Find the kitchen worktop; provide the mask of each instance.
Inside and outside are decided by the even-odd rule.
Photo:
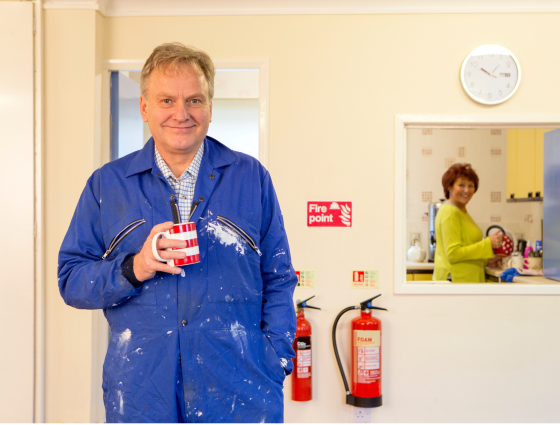
[[[434,263],[426,262],[414,262],[408,261],[407,260],[406,265],[407,270],[433,270],[434,268]]]
[[[560,285],[560,282],[541,276],[515,276],[512,283],[522,284],[549,285]],[[430,271],[434,269],[434,263],[424,262],[420,263],[407,261],[406,266],[408,272],[413,271]],[[488,266],[485,270],[486,275],[498,278],[505,269],[497,268],[490,268]],[[510,284],[502,280],[500,283],[505,284]]]
[[[560,282],[541,276],[515,276],[512,283],[531,284],[549,284],[556,285],[560,284]],[[486,267],[485,272],[486,274],[495,277],[499,277],[500,275],[505,269],[491,268]],[[501,283],[507,284],[507,282],[503,281]]]

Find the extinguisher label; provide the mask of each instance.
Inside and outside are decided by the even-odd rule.
[[[297,378],[307,378],[311,377],[311,337],[296,337],[296,356],[297,362],[296,369]]]
[[[357,366],[357,370],[355,372],[355,377],[358,383],[370,383],[375,381],[380,378],[380,331],[369,331],[353,330],[353,348],[354,362]]]
[[[307,378],[311,377],[311,337],[296,337],[296,356],[297,362],[296,369],[297,378]]]
[[[380,347],[380,331],[378,330],[367,331],[359,330],[354,330],[354,344],[352,345],[359,347]]]

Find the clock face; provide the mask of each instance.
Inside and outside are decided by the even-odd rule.
[[[461,71],[461,78],[464,89],[471,98],[477,102],[490,105],[502,103],[511,97],[515,92],[519,85],[521,74],[519,64],[515,56],[508,50],[500,46],[489,45],[480,47],[476,49],[468,55],[463,64]]]

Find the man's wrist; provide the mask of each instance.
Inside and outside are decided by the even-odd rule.
[[[128,254],[125,258],[121,264],[121,268],[123,276],[135,287],[138,288],[142,286],[143,282],[138,280],[134,272],[134,262],[135,254]]]

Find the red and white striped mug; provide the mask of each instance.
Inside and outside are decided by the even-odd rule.
[[[196,227],[194,222],[175,224],[172,229],[164,232],[160,232],[155,235],[152,242],[152,247],[153,253],[156,259],[162,262],[167,262],[168,265],[175,267],[198,263],[200,262],[200,257]],[[160,257],[157,250],[157,239],[161,236],[167,239],[184,240],[188,243],[186,248],[167,248],[166,251],[181,251],[186,253],[186,257],[181,259],[173,259],[167,260]]]

